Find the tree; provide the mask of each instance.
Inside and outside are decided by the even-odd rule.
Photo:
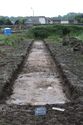
[[[0,19],[0,25],[12,25],[12,23],[8,17],[5,17],[1,16]]]
[[[78,22],[79,23],[83,23],[83,14],[81,14],[75,17],[75,18]]]
[[[12,23],[9,18],[8,18],[4,20],[4,24],[7,25],[12,25]]]
[[[15,23],[15,25],[19,25],[20,24],[20,20],[16,20]]]
[[[0,25],[4,25],[5,22],[5,18],[1,16],[0,19]]]

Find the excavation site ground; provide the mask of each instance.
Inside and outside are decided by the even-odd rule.
[[[80,71],[80,75],[79,73],[79,69],[80,70],[82,70],[83,65],[81,64],[77,67],[72,66],[73,59],[74,61],[73,54],[71,50],[64,47],[61,47],[61,44],[55,45],[47,41],[37,40],[27,40],[23,42],[19,42],[17,47],[14,48],[10,46],[4,45],[0,46],[1,51],[0,54],[0,125],[42,125],[40,124],[49,125],[83,125],[83,85],[82,72]],[[77,55],[76,59],[78,57],[79,53],[77,53]],[[78,74],[76,75],[74,72]],[[78,71],[78,72],[75,71],[76,70]],[[38,109],[39,112],[37,112]]]

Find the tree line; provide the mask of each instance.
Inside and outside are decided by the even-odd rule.
[[[8,17],[0,16],[0,25],[8,25],[21,24],[25,24],[23,23],[27,20],[26,19],[25,17]]]
[[[69,13],[63,16],[59,15],[58,17],[52,17],[58,20],[77,20],[79,24],[80,23],[83,23],[83,13],[76,13],[70,12],[72,13]]]

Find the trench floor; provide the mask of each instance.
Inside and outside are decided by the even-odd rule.
[[[18,76],[14,83],[12,95],[7,99],[6,103],[9,104],[25,105],[29,104],[33,105],[37,105],[54,104],[59,104],[59,103],[63,104],[68,101],[64,92],[63,91],[62,81],[60,77],[55,64],[52,58],[47,50],[45,45],[44,45],[43,41],[35,41],[33,44],[32,48],[28,57],[27,58],[22,70],[22,71]]]

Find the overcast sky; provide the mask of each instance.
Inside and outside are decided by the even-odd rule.
[[[1,15],[4,16],[31,16],[33,15],[33,11],[34,11],[34,15],[37,16],[41,16],[52,17],[60,15],[64,15],[70,12],[79,12],[83,13],[83,0],[0,0],[0,17]]]

